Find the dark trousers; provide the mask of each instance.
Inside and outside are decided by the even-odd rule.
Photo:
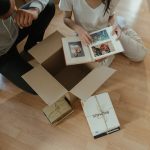
[[[40,14],[38,18],[38,19],[35,20],[30,27],[24,28],[19,30],[19,34],[17,39],[13,46],[12,47],[5,55],[1,56],[0,57],[0,73],[6,77],[6,78],[12,82],[17,86],[22,89],[30,93],[35,94],[37,93],[23,80],[21,76],[33,68],[33,67],[24,60],[20,55],[17,49],[17,44],[21,41],[27,36],[28,36],[27,41],[25,44],[24,50],[26,51],[32,47],[38,42],[42,40],[46,29],[49,24],[55,13],[55,8],[54,4],[52,0],[50,0],[48,4],[45,8]],[[28,5],[25,5],[24,9],[28,9]]]

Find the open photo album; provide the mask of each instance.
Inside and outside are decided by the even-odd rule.
[[[110,27],[105,28],[101,30],[100,30],[90,33],[90,35],[92,38],[92,44],[91,44],[87,46],[83,44],[80,40],[78,36],[67,37],[63,38],[62,39],[64,54],[66,62],[66,65],[80,64],[84,63],[93,62],[117,53],[123,52],[124,50],[119,40],[117,40],[117,36],[116,34],[112,35],[112,30],[113,30],[112,26]]]

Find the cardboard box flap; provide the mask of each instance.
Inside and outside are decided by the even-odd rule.
[[[67,92],[67,90],[52,76],[40,65],[34,68],[33,69],[22,76],[25,81],[30,85],[41,98],[49,105],[53,104],[55,102]]]
[[[77,96],[79,98],[83,100],[87,99],[102,85],[116,70],[107,67],[101,66],[102,67],[97,67],[92,71],[82,80],[73,88],[70,92]]]
[[[29,50],[29,53],[41,64],[45,61],[57,51],[62,48],[62,43],[61,38],[64,36],[62,35],[57,31],[55,32],[51,35],[49,36],[41,42]]]

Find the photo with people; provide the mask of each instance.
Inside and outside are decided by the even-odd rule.
[[[72,58],[79,57],[84,57],[85,55],[83,50],[82,45],[80,41],[76,41],[78,42],[70,42],[68,43],[70,51],[71,56]]]
[[[92,52],[94,53],[94,57],[95,57],[107,54],[115,51],[115,49],[111,41],[107,42],[90,47],[92,48]]]

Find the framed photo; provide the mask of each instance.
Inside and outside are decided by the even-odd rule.
[[[70,54],[72,58],[79,57],[84,57],[85,55],[84,50],[83,52],[83,48],[81,42],[82,41],[79,41],[75,42],[68,42],[68,45],[70,50]]]

